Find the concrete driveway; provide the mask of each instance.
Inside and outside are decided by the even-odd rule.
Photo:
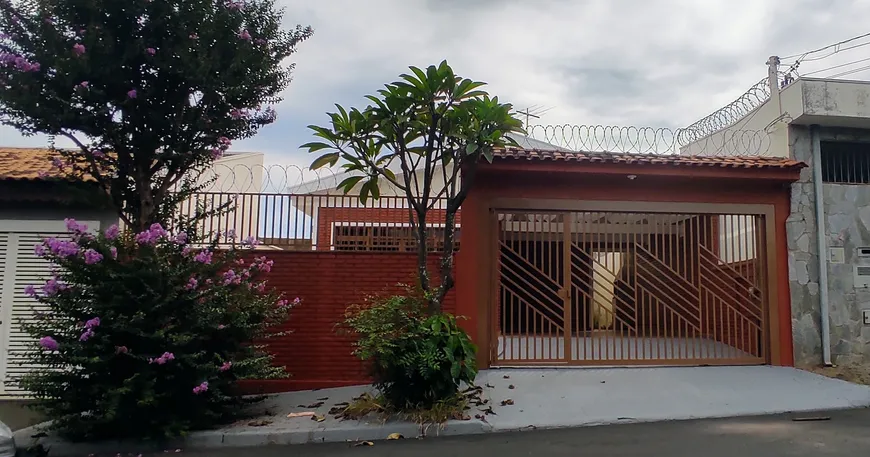
[[[870,387],[829,378],[793,368],[764,366],[742,367],[630,368],[606,369],[518,369],[490,370],[480,373],[478,385],[487,385],[486,393],[496,406],[510,398],[514,406],[495,407],[496,415],[484,416],[495,431],[517,430],[531,427],[548,428],[624,423],[759,415],[806,411],[842,409],[870,406]]]

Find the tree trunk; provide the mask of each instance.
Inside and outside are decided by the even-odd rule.
[[[455,219],[456,209],[448,207],[445,215],[444,240],[443,250],[441,254],[440,271],[440,284],[435,298],[439,304],[439,309],[445,298],[447,293],[454,287],[455,283],[453,272],[454,262],[453,258],[455,243]]]
[[[427,227],[427,209],[424,207],[423,211],[417,211],[417,217],[415,235],[417,246],[417,264],[420,289],[424,293],[427,303],[427,310],[430,314],[440,311],[440,304],[433,301],[434,295],[431,293],[430,280],[427,267],[428,260]]]

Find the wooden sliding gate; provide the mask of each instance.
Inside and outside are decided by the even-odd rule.
[[[764,214],[699,214],[587,211],[497,210],[492,213],[498,229],[494,281],[493,339],[491,345],[493,365],[691,365],[762,364],[768,362],[768,301],[766,276],[765,221]]]

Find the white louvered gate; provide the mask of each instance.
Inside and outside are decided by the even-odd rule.
[[[34,254],[34,246],[47,237],[67,237],[63,221],[18,221],[0,220],[0,397],[27,397],[28,393],[19,387],[16,379],[36,367],[25,364],[25,355],[33,341],[21,328],[21,321],[32,318],[37,311],[46,311],[45,306],[25,295],[24,290],[27,285],[41,285],[50,273],[50,263]],[[99,229],[99,223],[92,221],[85,221],[90,229]]]

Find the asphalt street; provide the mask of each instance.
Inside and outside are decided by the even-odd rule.
[[[354,446],[350,444],[316,444],[312,445],[200,451],[170,450],[169,454],[191,457],[239,457],[243,456],[274,457],[291,455],[295,457],[341,457],[346,456],[415,457],[488,456],[507,457],[534,456],[607,456],[620,457],[637,456],[696,457],[700,455],[707,457],[851,456],[866,455],[870,449],[870,409],[835,412],[716,420],[670,422],[522,432],[445,438],[407,439],[397,441],[375,442],[373,446]],[[817,419],[821,417],[829,420],[794,421],[795,418]],[[167,457],[167,452],[152,455]]]

